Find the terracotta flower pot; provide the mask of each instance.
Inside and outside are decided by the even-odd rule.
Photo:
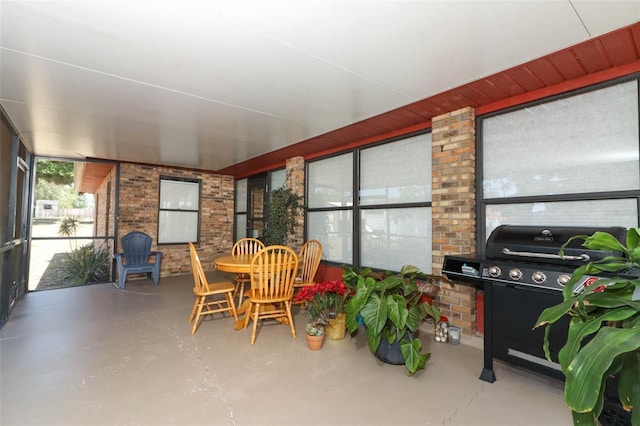
[[[306,338],[308,347],[311,350],[317,350],[321,349],[322,346],[324,341],[324,335],[320,336],[313,336],[306,334]]]

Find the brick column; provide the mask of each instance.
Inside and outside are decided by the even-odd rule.
[[[303,156],[299,156],[286,159],[286,179],[285,186],[291,189],[294,193],[299,195],[304,201],[305,189],[305,162]],[[288,236],[288,245],[297,251],[301,248],[304,242],[304,215],[302,214],[296,218],[295,233]]]
[[[475,121],[475,113],[472,107],[468,107],[432,118],[432,267],[434,275],[440,273],[445,255],[475,255],[476,218]],[[453,288],[443,285],[436,302],[443,312],[453,324],[461,327],[466,335],[476,333],[475,287],[462,283],[454,283]]]

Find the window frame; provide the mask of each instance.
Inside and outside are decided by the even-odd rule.
[[[404,203],[374,204],[361,205],[359,196],[361,171],[360,162],[360,152],[378,146],[389,144],[425,134],[432,134],[431,128],[417,131],[386,139],[377,142],[315,158],[306,162],[305,169],[305,190],[307,205],[305,212],[305,219],[304,236],[305,240],[309,238],[308,230],[309,218],[309,213],[339,211],[350,211],[352,218],[351,240],[352,238],[352,256],[351,266],[362,269],[361,248],[361,211],[372,210],[404,209],[417,208],[429,208],[432,215],[432,196],[429,197],[429,201]],[[310,190],[309,185],[309,166],[315,162],[327,160],[351,152],[353,165],[352,188],[352,206],[327,207],[308,207]],[[343,266],[345,262],[327,260],[324,255],[322,263],[333,266]],[[381,268],[376,268],[369,266],[373,270],[382,271],[387,269]],[[431,181],[428,186],[433,190]],[[432,222],[427,225],[432,229]],[[433,157],[429,155],[429,162]],[[431,144],[428,151],[431,152]],[[431,250],[431,246],[426,249]]]
[[[186,244],[190,242],[197,244],[199,243],[201,222],[202,185],[202,180],[200,179],[189,178],[161,175],[159,179],[158,208],[157,245]],[[162,192],[163,181],[170,182],[179,182],[198,185],[197,194],[198,197],[196,209],[172,208],[162,208],[163,201],[162,196]],[[176,241],[174,240],[168,241],[163,241],[161,237],[161,229],[163,226],[163,212],[173,212],[190,213],[196,215],[196,221],[195,240],[185,233],[185,239]],[[177,226],[171,222],[164,225],[165,226]],[[182,223],[179,219],[177,222]],[[182,224],[186,225],[188,222]]]
[[[552,96],[480,116],[476,118],[476,132],[477,136],[476,151],[477,162],[476,167],[476,215],[477,219],[476,240],[477,244],[476,251],[481,258],[485,256],[485,243],[489,236],[487,230],[488,225],[486,212],[488,207],[494,205],[508,205],[541,203],[616,200],[635,200],[638,224],[640,221],[640,186],[635,189],[594,192],[566,193],[559,194],[511,196],[489,198],[484,196],[484,158],[485,154],[483,124],[486,119],[531,107],[538,106],[564,99],[603,89],[635,80],[637,85],[638,117],[639,135],[637,143],[640,151],[640,75],[636,74],[557,95]]]

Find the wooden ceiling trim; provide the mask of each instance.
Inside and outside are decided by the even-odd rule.
[[[506,73],[499,73],[485,78],[492,84],[504,90],[508,97],[517,96],[526,93],[524,89],[513,81]]]
[[[513,81],[516,84],[523,89],[524,92],[528,92],[530,91],[537,90],[545,86],[540,80],[535,78],[522,66],[519,66],[506,71],[506,73]]]
[[[580,61],[587,73],[594,73],[609,68],[613,66],[607,55],[603,46],[599,41],[595,41],[592,48],[588,48],[584,46],[579,46],[575,49]]]
[[[640,57],[640,24],[629,28],[634,45],[635,57]]]
[[[535,91],[527,93],[490,104],[481,106],[476,109],[476,116],[490,113],[530,102],[544,99],[548,97],[557,95],[608,81],[638,73],[640,73],[640,60],[623,66],[608,69],[593,74],[589,74],[579,78],[571,80]]]
[[[607,54],[607,58],[613,66],[616,66],[631,62],[639,58],[637,46],[635,46],[632,32],[629,30],[619,34],[617,33],[602,37],[601,44]]]
[[[478,90],[479,85],[470,84],[460,88],[459,92],[463,94],[466,98],[470,100],[469,105],[475,107],[484,104],[489,103],[495,100],[482,91]]]
[[[562,75],[565,81],[582,77],[587,74],[587,71],[578,59],[578,54],[573,49],[570,49],[559,52],[557,52],[547,57],[548,59]]]
[[[422,116],[426,118],[430,118],[436,115],[439,115],[444,112],[443,108],[435,102],[430,98],[428,98],[423,100],[415,102],[404,107],[416,112]]]
[[[410,108],[406,107],[402,107],[392,111],[389,114],[400,119],[400,117],[405,121],[407,126],[424,121],[428,118],[426,116],[415,111]]]
[[[542,86],[549,86],[560,83],[565,80],[562,74],[552,62],[547,58],[541,58],[541,59],[530,62],[527,67],[529,71],[538,78]]]
[[[508,97],[507,93],[499,87],[495,85],[487,79],[483,79],[472,83],[469,86],[473,88],[484,95],[489,101],[485,103],[488,103],[494,102]]]

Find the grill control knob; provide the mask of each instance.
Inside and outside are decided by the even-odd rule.
[[[562,287],[563,287],[568,283],[570,279],[570,275],[565,274],[561,274],[557,279],[557,283]]]
[[[499,277],[501,274],[501,269],[497,266],[492,266],[488,268],[488,274],[492,277]]]
[[[546,280],[546,276],[543,272],[537,271],[532,274],[532,280],[536,283],[540,284],[545,282]]]
[[[514,268],[509,271],[509,277],[514,280],[520,280],[522,277],[522,273],[520,269]]]

